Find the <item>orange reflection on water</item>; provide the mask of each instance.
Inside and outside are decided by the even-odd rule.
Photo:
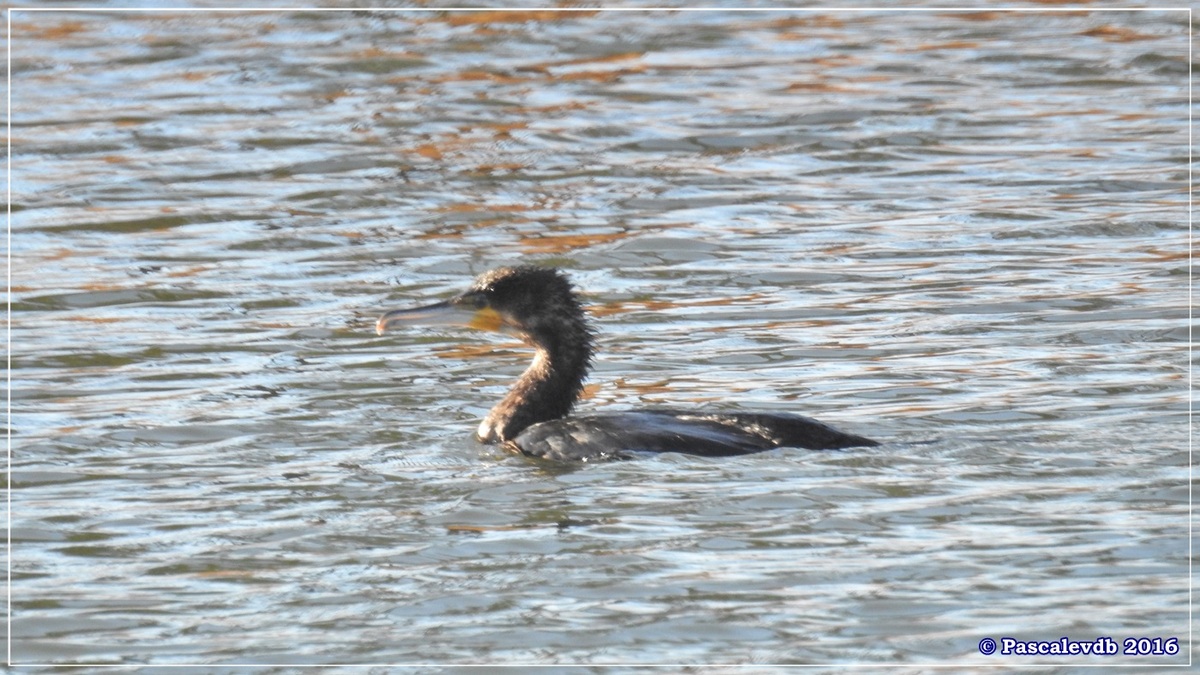
[[[627,232],[610,233],[573,234],[567,235],[533,235],[522,237],[519,243],[527,253],[562,253],[578,249],[584,249],[590,246],[624,239],[631,235]]]

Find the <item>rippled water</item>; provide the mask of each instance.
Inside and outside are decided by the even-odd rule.
[[[824,12],[551,13],[361,12],[15,12],[12,25],[12,661],[27,664],[394,664],[852,664],[1188,663],[1188,16],[1186,12]],[[882,447],[825,453],[785,450],[721,461],[678,455],[579,467],[540,463],[474,444],[470,432],[529,357],[507,339],[446,329],[375,337],[370,325],[382,310],[443,297],[491,266],[522,261],[562,265],[587,294],[603,350],[581,409],[616,409],[651,403],[802,412],[887,442]],[[1099,657],[981,655],[981,638],[1177,638],[1178,654]]]

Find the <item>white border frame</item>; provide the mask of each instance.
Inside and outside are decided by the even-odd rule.
[[[1188,316],[1188,536],[1188,660],[1187,664],[1085,663],[1054,662],[1036,663],[1007,661],[990,664],[973,664],[969,667],[995,668],[1146,667],[1159,668],[1192,667],[1195,650],[1193,627],[1194,576],[1193,569],[1193,381],[1193,189],[1194,182],[1192,66],[1193,60],[1192,7],[1095,7],[1085,6],[1007,7],[923,7],[919,8],[871,7],[752,7],[557,7],[462,7],[440,8],[419,7],[389,8],[357,7],[290,7],[204,8],[171,6],[154,8],[67,7],[46,8],[6,7],[6,252],[6,377],[6,483],[6,663],[7,667],[98,668],[220,668],[264,667],[301,668],[455,667],[554,668],[585,667],[691,668],[714,667],[739,668],[854,668],[858,667],[963,668],[961,664],[925,663],[803,664],[655,664],[597,663],[575,664],[401,663],[302,664],[288,663],[157,664],[55,663],[14,663],[12,659],[12,396],[11,392],[12,364],[12,226],[12,17],[15,12],[53,13],[60,12],[135,13],[165,12],[184,13],[212,12],[249,13],[286,12],[488,12],[554,11],[565,12],[795,12],[800,13],[825,12],[1014,12],[1018,13],[1186,11],[1188,15]]]

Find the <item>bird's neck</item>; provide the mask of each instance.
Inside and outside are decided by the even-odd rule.
[[[591,354],[590,335],[583,331],[572,339],[546,340],[530,340],[537,349],[534,360],[502,400],[489,413],[477,430],[479,440],[489,443],[512,440],[526,428],[537,423],[564,417],[568,414],[581,393],[590,364]]]

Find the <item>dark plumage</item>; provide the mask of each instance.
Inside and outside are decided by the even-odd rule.
[[[499,443],[527,455],[562,460],[589,460],[627,456],[640,452],[677,452],[708,456],[742,455],[780,447],[828,449],[879,445],[873,440],[842,432],[818,421],[793,414],[647,410],[567,417],[581,392],[593,356],[594,336],[579,299],[565,275],[557,269],[525,265],[495,269],[478,277],[467,291],[445,302],[419,308],[385,313],[376,324],[380,335],[393,324],[452,323],[515,334],[537,350],[532,363],[478,427],[476,436],[485,443]]]

